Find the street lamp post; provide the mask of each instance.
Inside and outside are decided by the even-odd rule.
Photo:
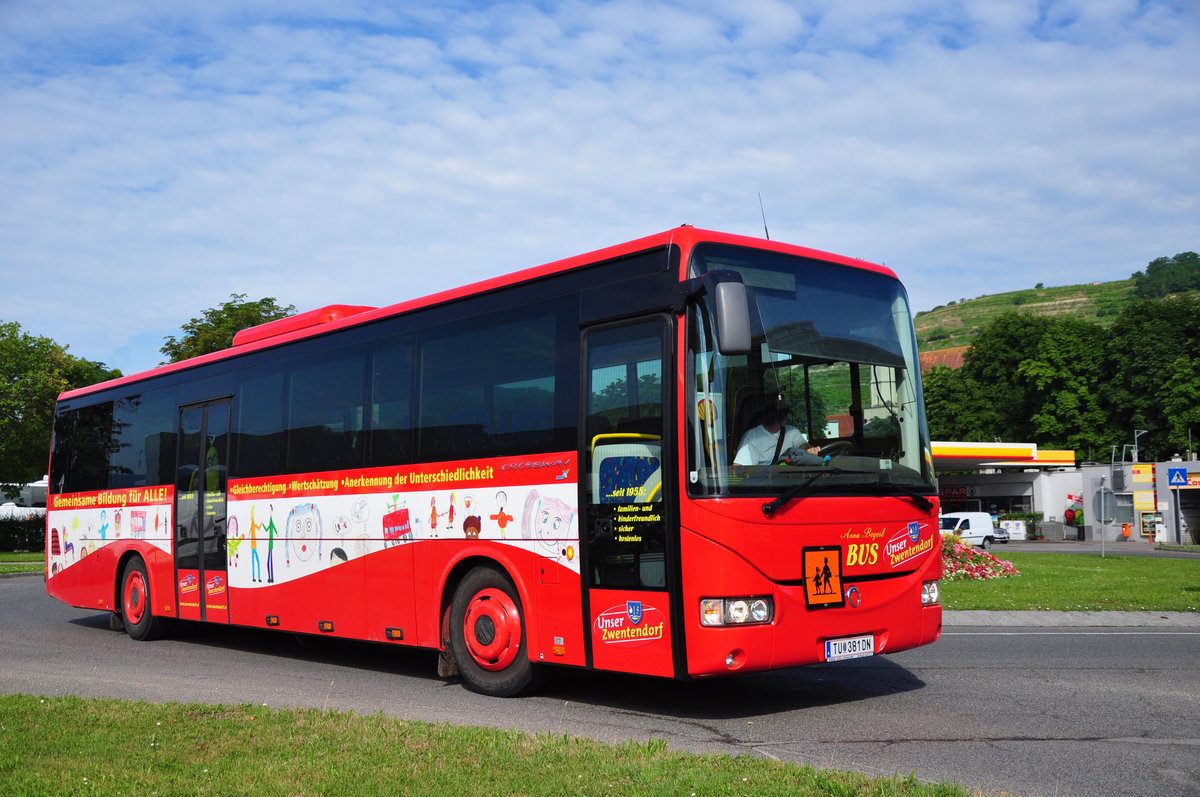
[[[1135,429],[1134,436],[1134,440],[1132,452],[1132,461],[1135,463],[1139,462],[1138,438],[1149,430],[1139,430]]]

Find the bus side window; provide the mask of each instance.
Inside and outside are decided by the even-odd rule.
[[[423,461],[456,460],[568,448],[574,437],[573,423],[558,417],[563,396],[574,399],[577,395],[563,366],[574,366],[568,358],[577,350],[577,318],[565,315],[563,302],[553,301],[510,308],[420,332],[419,363],[419,423],[418,458]]]
[[[371,375],[370,429],[368,447],[368,466],[378,466],[410,462],[413,428],[412,403],[413,349],[411,342],[378,347],[372,354]]]
[[[293,364],[290,370],[287,436],[287,472],[329,471],[363,465],[362,443],[364,392],[364,354],[355,348],[350,354],[340,353],[315,363]]]
[[[273,367],[264,374],[262,368],[244,372],[237,386],[237,420],[234,431],[233,473],[239,477],[248,477],[272,475],[280,472],[283,446],[284,376],[282,369]]]

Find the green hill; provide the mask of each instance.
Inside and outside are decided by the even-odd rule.
[[[1134,298],[1134,283],[1132,279],[1079,285],[1029,289],[985,296],[941,306],[915,314],[915,324],[919,348],[923,352],[940,350],[970,345],[978,331],[1003,312],[1016,310],[1040,315],[1073,316],[1104,325],[1111,323]]]

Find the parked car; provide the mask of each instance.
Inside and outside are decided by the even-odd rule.
[[[990,515],[984,512],[952,512],[941,515],[940,525],[942,533],[957,534],[965,543],[989,550],[994,542],[1006,543],[1010,540],[1007,531],[996,527]]]

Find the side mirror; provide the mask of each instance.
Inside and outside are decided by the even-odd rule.
[[[745,283],[739,282],[718,282],[709,290],[713,301],[713,312],[716,324],[717,346],[719,352],[724,355],[737,355],[749,353],[751,345],[750,317]]]
[[[716,327],[717,349],[723,355],[747,354],[751,349],[750,315],[746,289],[741,273],[728,269],[710,271],[700,277],[689,280],[679,285],[676,292],[675,309],[676,314],[683,313],[688,303],[701,294],[710,296],[712,313]]]

